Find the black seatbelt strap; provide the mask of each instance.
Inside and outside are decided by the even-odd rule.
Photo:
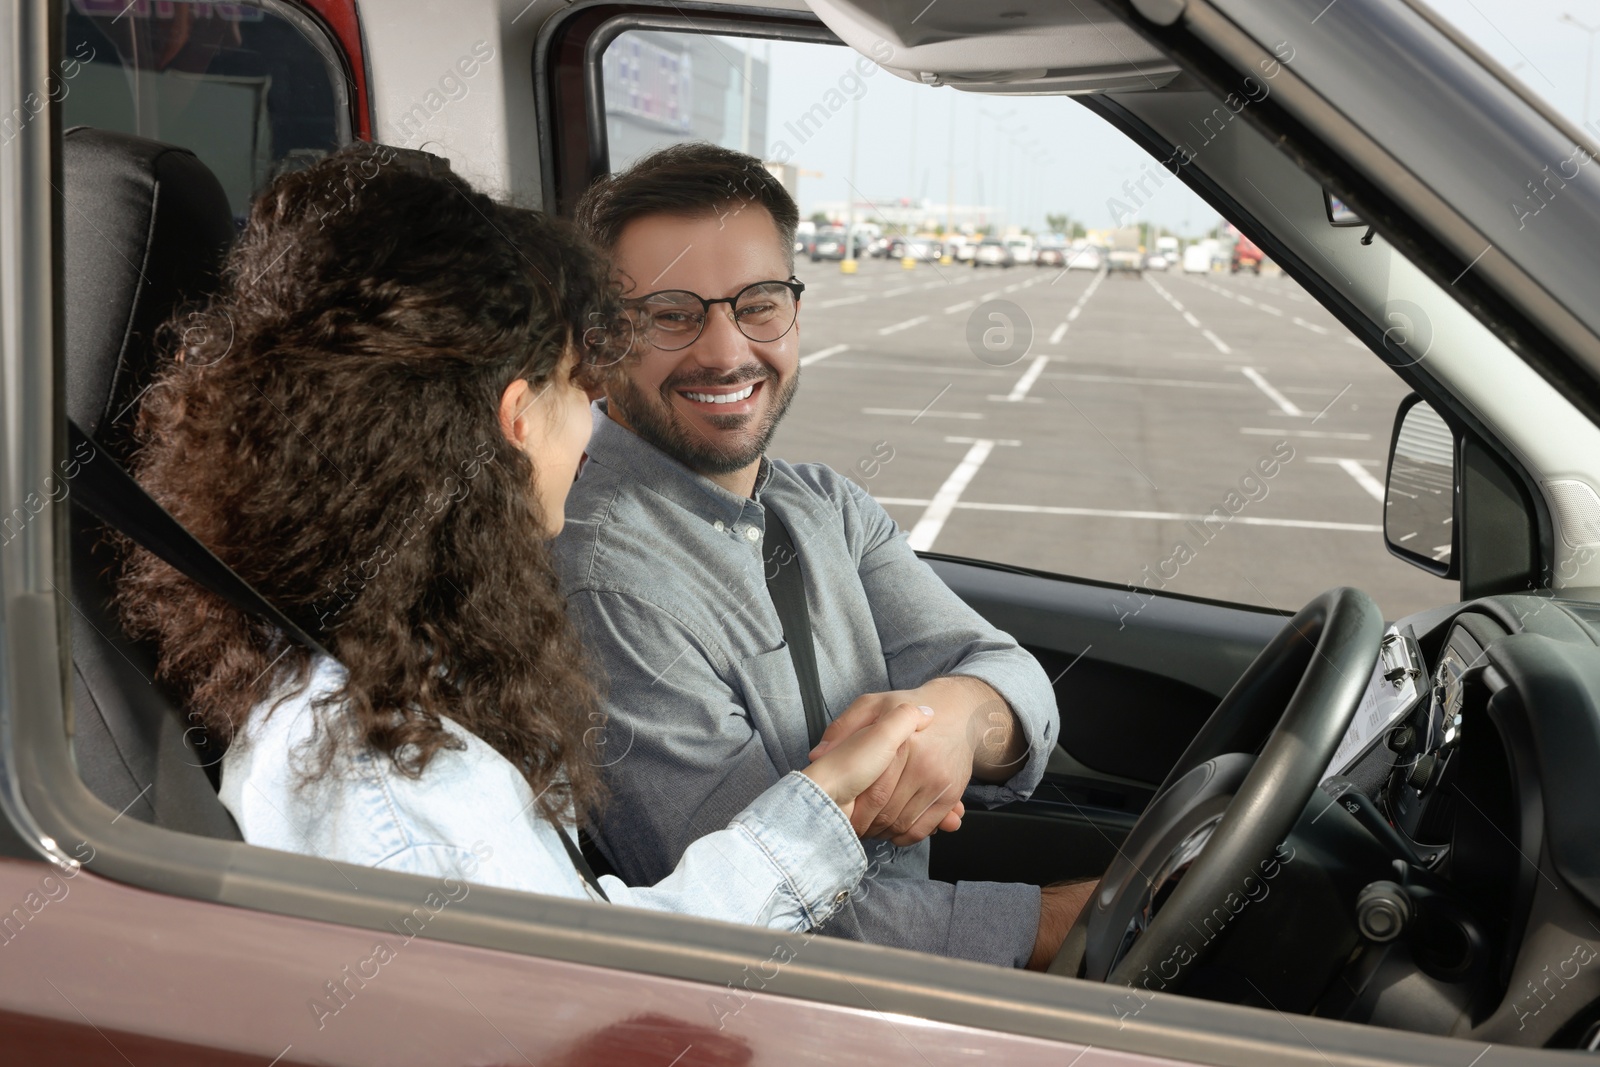
[[[767,588],[778,615],[799,683],[811,747],[816,745],[830,721],[819,677],[816,654],[807,604],[803,571],[790,531],[772,507],[765,510],[766,531],[764,561]]]
[[[331,657],[323,646],[234,572],[175,519],[74,421],[69,420],[69,442],[76,455],[84,445],[91,449],[94,457],[83,462],[73,484],[73,495],[85,509],[208,590],[242,610],[272,623],[287,637],[311,651]]]
[[[582,877],[600,898],[609,902],[610,898],[601,886],[593,869],[579,847],[575,845],[564,828],[552,820],[552,824],[561,840],[572,863]]]
[[[273,624],[287,637],[312,652],[333,658],[324,647],[217,557],[167,511],[82,428],[69,419],[69,443],[74,456],[86,456],[72,482],[72,492],[79,505],[204,588],[244,611]],[[551,821],[575,868],[602,899],[609,900],[589,864],[559,823]]]

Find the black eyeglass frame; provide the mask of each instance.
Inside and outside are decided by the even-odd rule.
[[[736,310],[738,300],[749,290],[762,286],[781,285],[789,289],[793,295],[796,306],[796,314],[785,329],[775,337],[763,340],[751,337],[739,322],[736,314],[732,316],[737,329],[748,339],[756,343],[772,343],[787,335],[797,320],[798,304],[806,286],[792,274],[787,281],[772,279],[754,282],[740,289],[733,297],[710,299],[705,298],[689,290],[675,289],[659,290],[639,297],[626,299],[625,303],[631,307],[636,306],[642,307],[651,298],[667,293],[682,293],[693,297],[702,304],[702,317],[695,335],[681,345],[669,348],[659,345],[652,336],[649,342],[657,349],[663,351],[680,351],[695,343],[703,333],[713,305],[727,303],[731,312]]]

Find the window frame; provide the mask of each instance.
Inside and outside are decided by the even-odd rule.
[[[360,891],[328,860],[174,832],[128,819],[114,826],[116,813],[91,794],[76,772],[70,744],[70,651],[59,596],[49,589],[68,581],[64,525],[50,512],[24,530],[0,575],[0,838],[0,855],[31,859],[67,855],[61,843],[82,840],[95,845],[93,867],[84,873],[178,897],[377,931],[409,910],[433,882],[424,877],[360,867]],[[786,971],[781,996],[1055,1041],[1069,1041],[1187,1061],[1354,1063],[1403,1055],[1414,1063],[1457,1064],[1462,1044],[1455,1041],[1313,1018],[1292,1019],[1230,1005],[1157,995],[1142,1007],[1138,1026],[1127,1030],[1107,1007],[1107,987],[822,938]],[[0,302],[13,317],[0,336],[1,438],[10,462],[0,469],[0,492],[11,502],[49,473],[64,449],[60,114],[52,108],[49,122],[30,124],[11,153],[0,155],[0,211],[15,228],[0,246]],[[431,940],[693,981],[717,993],[746,966],[761,966],[776,942],[801,947],[796,935],[483,887],[472,906],[438,914],[423,935]],[[27,15],[28,0],[0,0],[21,41],[1,47],[35,64],[0,86],[0,109],[15,104],[13,86],[33,82],[58,53],[60,19]],[[601,6],[578,5],[554,17],[536,55],[535,69],[556,80],[571,75],[546,60],[560,33]],[[725,28],[806,23],[792,14],[689,7],[732,15]],[[541,152],[554,147],[553,131],[541,117]],[[1241,1060],[1240,1042],[1259,1046]],[[670,22],[658,8],[644,13]]]

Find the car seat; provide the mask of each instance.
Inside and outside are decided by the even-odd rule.
[[[189,149],[113,132],[79,126],[66,132],[63,147],[66,413],[111,457],[125,463],[132,446],[131,429],[139,400],[166,352],[158,346],[160,325],[185,305],[203,300],[217,282],[222,261],[235,233],[231,209],[219,181]],[[125,815],[177,831],[240,841],[238,829],[214,791],[222,747],[186,718],[177,701],[154,680],[155,651],[124,636],[109,605],[117,566],[102,523],[76,504],[70,508],[72,581],[73,749],[84,782],[97,797]]]

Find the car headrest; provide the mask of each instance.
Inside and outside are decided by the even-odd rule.
[[[185,302],[201,300],[215,287],[224,255],[236,232],[230,206],[217,177],[188,149],[106,130],[78,126],[66,132],[63,145],[64,181],[66,400],[68,416],[115,453],[122,452],[135,401],[151,380],[157,354],[152,346],[159,326]]]

